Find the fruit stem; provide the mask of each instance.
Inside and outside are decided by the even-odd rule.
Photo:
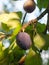
[[[28,12],[26,12],[23,18],[22,25],[24,24],[24,21],[26,17],[27,13]]]

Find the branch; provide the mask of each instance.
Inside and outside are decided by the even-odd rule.
[[[41,19],[47,12],[48,14],[48,10],[46,9],[45,11],[40,14],[37,18],[37,20]]]
[[[30,23],[23,24],[23,25],[21,29],[21,31],[25,30],[26,27],[33,23],[35,23],[40,19],[48,12],[47,9],[45,11],[41,13],[38,17],[30,21],[28,22]]]
[[[47,29],[49,32],[49,13],[48,11],[48,15],[47,19],[48,17],[47,22]]]
[[[46,31],[48,30],[49,32],[49,3],[47,7],[48,14],[47,19],[47,24],[45,32]]]

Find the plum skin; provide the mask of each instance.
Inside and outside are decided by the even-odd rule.
[[[32,43],[31,39],[28,33],[24,32],[19,32],[16,36],[16,42],[19,47],[25,50],[29,49],[31,47]]]
[[[29,0],[25,2],[23,7],[26,12],[28,13],[32,13],[35,9],[36,6],[34,0]]]

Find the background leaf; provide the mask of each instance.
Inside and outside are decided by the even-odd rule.
[[[42,65],[42,61],[40,55],[35,53],[33,50],[30,50],[29,54],[27,56],[25,61],[25,65]]]
[[[47,8],[49,1],[49,0],[37,0],[37,5],[41,11],[42,8]],[[43,4],[43,2],[44,2],[44,3]]]
[[[23,12],[19,11],[15,13],[18,14],[18,15],[21,21],[22,17],[22,13]]]
[[[46,27],[46,25],[44,24],[42,24],[38,22],[36,26],[37,32],[41,33],[45,31]]]
[[[10,28],[11,27],[7,26],[8,25],[2,22],[1,25],[3,30],[5,30],[5,32],[9,32]]]

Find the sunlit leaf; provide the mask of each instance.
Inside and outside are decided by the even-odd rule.
[[[14,30],[12,35],[10,39],[11,43],[16,39],[16,35],[17,35],[21,28],[22,27],[20,22],[18,20],[16,23],[16,28]]]
[[[45,45],[43,47],[44,50],[48,50],[49,46],[49,35],[47,33],[46,35],[42,34],[40,35],[44,38],[45,42]]]
[[[33,41],[34,39],[34,45],[39,49],[43,49],[41,50],[45,49],[43,50],[48,50],[49,46],[49,35],[46,34],[46,35],[42,33],[39,34],[38,32],[37,36],[36,34],[34,38]]]
[[[7,26],[8,25],[2,22],[1,25],[2,25],[2,29],[6,31],[4,32],[7,32],[11,29],[9,28],[11,27]]]
[[[0,15],[0,22],[2,22],[6,23],[8,20],[13,19],[20,19],[18,15],[14,12],[10,12],[12,13],[4,13]]]
[[[42,39],[42,36],[37,33],[34,37],[33,42],[34,40],[34,44],[37,48],[41,48],[45,45],[45,41],[43,37]]]

